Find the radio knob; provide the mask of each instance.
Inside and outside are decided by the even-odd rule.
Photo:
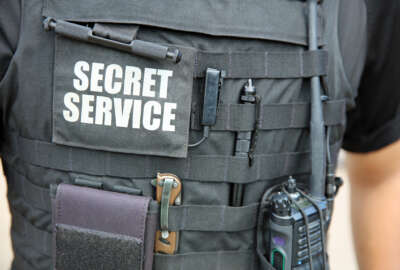
[[[272,196],[272,210],[274,214],[281,216],[289,216],[291,212],[291,207],[290,200],[287,195],[281,192],[279,192]]]

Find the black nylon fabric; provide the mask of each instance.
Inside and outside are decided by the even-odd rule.
[[[20,1],[14,1],[10,3],[3,2],[0,3],[0,9],[8,11],[0,17],[0,26],[4,25],[5,27],[0,27],[0,81],[2,80],[9,66],[12,57],[15,52],[17,46],[19,35],[20,17],[21,5]]]
[[[309,161],[310,155],[309,151],[299,152],[291,152],[272,154],[254,154],[254,166],[248,166],[248,157],[233,157],[218,155],[194,155],[186,160],[178,159],[154,158],[150,160],[141,156],[134,156],[123,154],[114,154],[102,152],[93,153],[84,149],[77,150],[40,141],[14,136],[15,140],[7,141],[9,146],[4,149],[9,157],[21,155],[21,160],[34,165],[65,171],[73,171],[92,174],[125,177],[140,177],[150,179],[157,171],[168,170],[168,167],[173,167],[175,172],[181,175],[184,179],[201,182],[234,183],[242,183],[246,184],[271,179],[292,173],[307,173],[310,169]],[[332,158],[336,158],[341,143],[339,139],[331,145]],[[129,165],[135,161],[141,168],[133,168]],[[204,172],[207,168],[213,169],[205,174]],[[91,157],[90,161],[87,156]]]
[[[36,270],[51,269],[51,213],[46,207],[49,198],[36,198],[25,190],[48,190],[52,184],[73,182],[77,177],[140,189],[145,196],[154,196],[154,189],[150,183],[158,172],[175,173],[183,180],[182,207],[191,205],[229,207],[233,183],[245,183],[244,206],[248,207],[258,203],[264,190],[273,185],[286,181],[289,175],[296,177],[300,185],[306,189],[310,174],[309,153],[309,133],[306,109],[295,110],[296,104],[308,104],[310,85],[307,72],[301,72],[301,56],[306,50],[306,17],[305,2],[289,1],[238,1],[230,2],[200,1],[174,6],[174,16],[158,16],[166,3],[156,6],[154,1],[129,2],[124,11],[119,4],[103,1],[54,1],[31,0],[23,2],[21,9],[21,31],[18,46],[0,85],[2,124],[8,132],[3,132],[2,153],[4,167],[10,189],[9,200],[14,217],[12,233],[16,258],[12,269]],[[210,57],[199,64],[205,67],[228,66],[232,73],[223,82],[220,92],[219,103],[222,108],[231,108],[239,105],[242,90],[248,79],[254,77],[254,86],[266,112],[274,105],[286,107],[284,111],[272,110],[264,125],[260,131],[255,152],[257,164],[249,168],[247,158],[234,157],[236,130],[249,129],[251,125],[211,130],[209,138],[199,148],[189,149],[187,159],[162,158],[146,155],[117,154],[112,152],[52,144],[53,116],[53,82],[55,43],[55,33],[44,31],[42,11],[56,19],[69,19],[73,22],[132,23],[141,24],[135,38],[160,44],[173,44],[219,55],[240,55],[244,62],[224,57],[214,62]],[[238,223],[228,228],[232,231],[211,231],[191,230],[181,217],[173,221],[181,228],[177,254],[173,256],[156,254],[154,269],[169,269],[179,266],[181,270],[193,269],[196,265],[201,269],[261,269],[255,257],[255,230]],[[322,28],[320,43],[327,52],[327,74],[329,102],[343,102],[336,110],[326,110],[338,114],[327,123],[331,131],[332,157],[335,161],[341,143],[344,127],[344,109],[352,104],[354,90],[346,77],[338,44],[337,24],[340,0],[325,1],[320,10]],[[279,70],[271,77],[265,76],[266,70],[260,72],[256,65],[263,68],[274,65],[290,66],[290,63],[280,63],[286,58],[277,58],[267,65],[262,61],[256,63],[245,55],[259,52],[263,55],[296,55],[296,64],[289,71],[297,76],[279,76]],[[194,80],[190,107],[192,119],[188,142],[196,142],[202,135],[194,118],[201,113],[204,79],[200,71]],[[139,10],[150,5],[149,16],[130,12],[134,7]],[[220,118],[217,123],[218,127],[225,127],[225,118]],[[240,28],[227,24],[230,19],[245,28]],[[239,119],[242,113],[238,112],[226,116]],[[109,48],[100,48],[104,54],[111,53]],[[351,52],[354,48],[349,44],[346,48]],[[240,63],[240,73],[235,73]],[[362,3],[356,1],[355,8]],[[253,67],[246,70],[245,65]],[[8,60],[11,54],[6,52]]]
[[[239,0],[218,2],[208,0],[198,1],[173,1],[167,2],[137,1],[133,3],[123,0],[119,0],[112,3],[108,1],[88,1],[84,3],[75,0],[66,2],[51,0],[46,0],[44,6],[44,15],[72,21],[89,22],[97,21],[110,22],[136,23],[191,32],[205,33],[217,36],[226,36],[256,38],[289,42],[305,45],[307,41],[307,29],[305,23],[306,17],[302,16],[305,5],[303,1],[258,0],[252,5],[248,5],[244,2]],[[165,16],[166,12],[172,16]],[[286,19],[282,20],[283,15]],[[80,8],[76,8],[78,4]]]

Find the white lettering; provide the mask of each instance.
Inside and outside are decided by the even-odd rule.
[[[138,68],[133,66],[126,66],[125,71],[124,90],[124,94],[127,95],[131,95],[138,96],[140,95],[141,81],[142,74],[141,69]],[[133,94],[132,91],[132,87],[133,89]]]
[[[112,112],[111,114],[112,106],[112,102],[111,98],[106,97],[102,96],[97,96],[96,99],[96,103],[95,124],[98,125],[102,125],[111,126],[112,120]]]
[[[135,66],[127,66],[123,67],[117,64],[91,63],[84,61],[76,61],[74,68],[73,88],[77,91],[84,91],[97,92],[92,94],[82,94],[71,92],[66,93],[64,97],[64,108],[62,112],[65,120],[69,122],[75,122],[79,121],[82,123],[126,128],[141,129],[152,131],[159,130],[167,132],[175,132],[177,118],[176,111],[179,104],[171,102],[162,102],[152,99],[167,99],[170,79],[173,77],[173,70],[146,68],[142,69]],[[102,96],[95,94],[104,92],[108,94]],[[138,97],[137,99],[129,98],[133,96]]]
[[[79,95],[75,93],[71,92],[69,92],[65,94],[64,99],[64,104],[67,109],[70,109],[68,110],[63,110],[63,115],[65,120],[69,122],[74,122],[78,121],[79,117],[79,108],[73,103],[79,103]]]
[[[149,97],[155,97],[155,91],[153,87],[155,86],[156,82],[156,80],[152,78],[153,76],[157,74],[157,70],[155,69],[149,68],[145,68],[144,72],[143,85],[143,91],[142,96]]]
[[[163,121],[162,128],[163,131],[169,131],[174,132],[175,130],[175,125],[172,125],[171,122],[173,119],[174,121],[176,117],[175,113],[172,112],[173,109],[174,111],[177,107],[177,105],[176,103],[172,103],[166,102],[164,105]]]
[[[105,73],[105,78],[104,87],[106,92],[112,95],[117,94],[121,91],[122,87],[122,83],[120,80],[122,79],[123,73],[121,66],[114,64],[110,64],[112,65],[107,66]],[[119,79],[118,81],[116,80]]]
[[[93,112],[94,108],[93,106],[94,96],[92,95],[84,95],[86,94],[82,95],[82,107],[81,122],[84,123],[89,124],[93,124],[93,117],[89,115]]]
[[[161,115],[161,104],[155,101],[149,101],[144,105],[143,112],[143,127],[149,131],[153,131],[159,129],[160,125],[160,119],[158,118],[154,118],[154,115]]]
[[[123,127],[127,128],[129,124],[129,120],[133,102],[132,99],[124,99],[123,102],[123,106],[122,103],[122,99],[120,98],[114,98],[115,113],[116,125],[118,127]]]
[[[142,101],[140,100],[134,100],[133,110],[132,127],[133,128],[140,129],[141,122],[142,108]]]
[[[173,75],[173,71],[169,70],[163,70],[159,69],[157,73],[160,77],[160,84],[159,97],[162,98],[167,98],[168,88],[168,83],[169,77],[172,77]]]
[[[102,92],[103,88],[99,84],[99,82],[103,80],[103,76],[102,72],[104,69],[104,64],[102,63],[94,63],[92,64],[91,79],[90,86],[90,90],[94,92]]]
[[[84,91],[88,89],[89,85],[89,80],[88,76],[84,73],[84,71],[88,72],[90,69],[90,67],[88,63],[84,61],[78,61],[75,65],[74,69],[74,73],[78,79],[74,79],[73,81],[73,85],[76,90],[80,91]]]

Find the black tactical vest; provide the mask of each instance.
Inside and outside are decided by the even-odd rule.
[[[255,249],[258,207],[262,195],[267,188],[294,176],[301,185],[307,183],[310,173],[309,129],[310,115],[310,76],[322,76],[324,84],[324,114],[332,163],[336,162],[344,131],[347,110],[353,106],[365,51],[365,9],[362,1],[323,0],[319,7],[318,40],[321,51],[308,52],[307,11],[306,1],[297,0],[225,0],[221,1],[91,0],[23,0],[20,38],[17,50],[6,74],[0,85],[2,125],[1,155],[9,187],[9,199],[12,216],[12,240],[15,253],[14,270],[47,270],[52,268],[52,191],[59,183],[76,184],[78,179],[116,190],[138,190],[141,195],[156,199],[156,189],[152,183],[159,173],[170,173],[179,177],[182,183],[181,202],[168,208],[167,231],[180,233],[174,254],[154,254],[153,270],[260,269]],[[218,95],[210,106],[216,110],[216,121],[205,123],[203,103],[207,82],[206,77],[218,84]],[[252,146],[251,156],[235,155],[237,137],[239,132],[257,132],[257,141]],[[250,78],[256,91],[257,102],[243,102],[241,95]],[[244,187],[240,206],[231,206],[232,188],[236,183]],[[204,126],[209,128],[208,138],[196,148],[187,146],[202,139]],[[153,201],[153,212],[158,217],[162,209]]]

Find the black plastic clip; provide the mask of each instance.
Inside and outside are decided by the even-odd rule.
[[[201,124],[203,127],[203,135],[202,139],[197,142],[193,144],[189,144],[188,147],[197,147],[206,140],[209,136],[210,127],[216,124],[217,116],[217,111],[219,96],[219,91],[223,83],[223,78],[225,77],[225,73],[226,72],[211,68],[207,68],[206,72],[205,83],[203,104]]]

